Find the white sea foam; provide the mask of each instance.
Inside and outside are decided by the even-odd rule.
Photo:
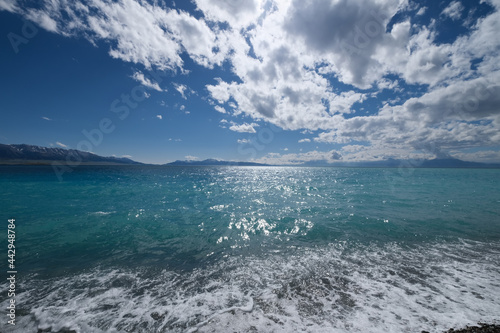
[[[361,245],[341,243],[322,248],[300,249],[288,254],[273,253],[266,256],[233,257],[208,267],[188,272],[158,271],[150,269],[98,269],[73,276],[44,280],[33,277],[22,281],[17,303],[24,313],[18,316],[18,323],[12,332],[36,332],[40,329],[56,332],[64,328],[82,332],[302,332],[419,332],[423,330],[434,332],[484,321],[493,322],[500,320],[500,282],[500,245],[464,241],[455,243],[435,243],[409,247],[397,244],[381,245]],[[2,302],[0,307],[5,308],[7,302]],[[6,326],[0,326],[2,333]]]
[[[92,215],[99,215],[97,216],[103,215],[107,215],[112,214],[117,212],[113,211],[108,211],[110,212],[104,211],[99,211],[90,213]]]

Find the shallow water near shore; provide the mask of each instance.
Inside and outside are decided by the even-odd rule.
[[[15,329],[0,322],[1,332],[26,332],[72,330],[79,332],[296,332],[434,332],[480,322],[499,322],[500,307],[500,170],[462,169],[382,169],[265,167],[77,167],[59,182],[50,167],[1,167],[0,171],[2,219],[16,218],[17,313]],[[7,298],[5,282],[2,286],[2,300]]]

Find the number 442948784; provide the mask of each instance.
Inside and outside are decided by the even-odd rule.
[[[9,269],[13,270],[14,268],[15,270],[15,233],[14,229],[15,229],[14,219],[11,219],[7,221],[9,222],[8,226],[8,257]]]

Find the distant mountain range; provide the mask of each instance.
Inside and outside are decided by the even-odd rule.
[[[91,153],[73,149],[51,148],[37,146],[24,144],[14,144],[10,145],[0,144],[0,164],[16,164],[31,165],[36,164],[40,165],[49,164],[56,161],[63,162],[73,162],[77,161],[87,165],[94,164],[99,165],[103,164],[118,165],[143,164],[127,158],[111,157],[104,157]]]
[[[500,168],[500,164],[493,164],[476,162],[472,162],[451,158],[443,158],[439,159],[432,159],[428,160],[422,159],[400,160],[396,159],[389,159],[381,161],[357,162],[338,162],[334,164],[328,164],[324,161],[316,161],[305,163],[302,166],[327,166],[350,167],[384,167],[395,168],[399,167],[408,168]]]
[[[177,160],[177,161],[165,164],[171,166],[269,166],[268,164],[264,164],[251,162],[242,162],[228,161],[224,161],[213,159],[207,159],[202,161],[193,160],[185,161]]]
[[[137,162],[128,158],[110,157],[104,157],[91,153],[73,149],[51,148],[22,144],[11,144],[13,145],[0,144],[0,164],[6,165],[47,165],[53,162],[73,162],[77,161],[84,165],[142,165],[143,163]],[[447,158],[445,159],[419,160],[404,160],[390,159],[382,161],[362,162],[344,162],[340,161],[333,164],[329,164],[325,161],[310,161],[297,166],[322,166],[345,167],[391,167],[395,168],[399,167],[418,168],[500,168],[500,164],[488,164],[484,163],[463,161],[458,159]],[[169,163],[163,165],[167,166],[270,166],[272,165],[252,162],[224,161],[213,159],[208,159],[200,161],[195,160],[183,161],[179,160]]]
[[[418,160],[404,160],[390,159],[382,161],[358,162],[339,162],[332,164],[330,164],[325,161],[310,161],[296,166],[340,167],[386,167],[395,168],[399,167],[418,168],[500,168],[500,164],[488,164],[484,163],[463,161],[458,159],[448,158],[446,159]],[[177,166],[260,166],[273,166],[273,165],[250,162],[244,162],[222,161],[214,159],[208,159],[201,161],[184,161],[178,160],[164,165]],[[291,166],[289,165],[274,165],[275,166]]]

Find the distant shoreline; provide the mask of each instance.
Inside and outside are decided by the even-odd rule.
[[[50,166],[54,163],[63,163],[66,165],[65,161],[55,160],[54,161],[50,160],[27,160],[29,161],[21,160],[8,160],[4,161],[0,161],[0,166]],[[74,166],[89,166],[93,165],[98,166],[104,165],[117,166],[129,166],[134,165],[132,166],[143,165],[149,165],[147,164],[130,164],[111,162],[72,162],[67,164],[68,167]]]
[[[220,160],[211,158],[202,160],[179,160],[162,164],[153,164],[138,162],[126,157],[106,156],[100,156],[93,153],[73,149],[51,148],[23,144],[13,145],[0,144],[0,165],[53,165],[62,167],[76,167],[80,165],[146,165],[169,166],[250,166],[301,167],[332,167],[355,168],[402,168],[406,169],[419,168],[474,168],[495,169],[500,168],[500,163],[488,163],[465,161],[451,157],[428,159],[406,159],[408,160],[389,158],[385,160],[371,161],[349,161],[337,160],[333,162],[325,160],[314,160],[294,165],[289,165],[271,164],[248,161],[232,161]]]
[[[373,169],[396,169],[400,168],[409,169],[500,169],[500,166],[492,165],[494,166],[406,166],[394,165],[381,166],[359,165],[250,165],[228,164],[169,164],[149,164],[145,163],[137,164],[132,164],[112,162],[77,162],[65,163],[65,161],[56,160],[52,161],[48,160],[0,160],[0,166],[52,166],[53,163],[60,164],[74,168],[81,166],[109,166],[132,167],[294,167],[307,168],[311,167],[316,168],[350,168]]]

